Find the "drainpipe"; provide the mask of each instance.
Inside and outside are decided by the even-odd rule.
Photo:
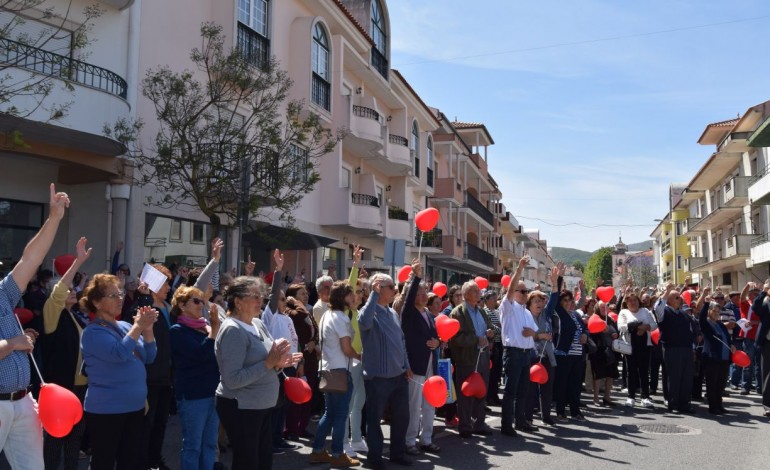
[[[135,0],[129,9],[129,20],[126,71],[126,76],[128,85],[127,94],[127,101],[130,108],[129,118],[133,120],[137,119],[137,99],[139,87],[140,74],[139,67],[139,55],[141,35],[141,0]],[[125,231],[125,236],[124,256],[125,262],[131,265],[133,244],[130,239],[133,233],[133,229],[135,214],[141,210],[141,207],[133,207],[137,202],[133,195],[134,191],[129,191],[127,205]],[[131,186],[131,181],[127,183]],[[142,258],[145,255],[141,253]]]
[[[105,197],[107,205],[106,224],[106,270],[111,273],[111,269],[112,229],[112,218],[113,208],[111,194],[111,185],[107,184],[105,188]]]

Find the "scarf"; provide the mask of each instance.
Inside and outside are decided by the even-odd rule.
[[[206,319],[202,317],[197,319],[194,319],[183,315],[177,316],[177,323],[190,328],[198,330],[207,329],[208,325]]]

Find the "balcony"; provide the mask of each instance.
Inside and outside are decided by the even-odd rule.
[[[661,253],[664,254],[671,250],[671,239],[669,238],[662,243],[661,248]]]
[[[495,225],[494,215],[477,199],[469,192],[466,191],[465,196],[465,206],[469,209],[483,221],[487,223],[490,229],[493,229]]]
[[[698,271],[717,271],[737,267],[741,267],[745,268],[745,263],[750,254],[752,240],[756,235],[738,235],[722,240],[718,252],[712,253],[712,261],[699,266]]]
[[[345,140],[352,152],[365,159],[381,160],[383,156],[383,150],[385,146],[384,131],[380,114],[374,109],[367,106],[357,105],[353,105],[350,120],[350,132]],[[387,164],[383,160],[383,166]]]
[[[725,247],[724,254],[724,258],[729,258],[737,256],[748,256],[750,253],[750,249],[753,235],[735,235],[724,240]]]
[[[731,152],[746,152],[748,149],[747,139],[751,136],[752,132],[733,132],[728,134],[718,147],[720,151]]]
[[[375,70],[377,70],[382,77],[387,80],[388,78],[388,60],[379,50],[372,46],[371,53],[371,63]]]
[[[752,205],[770,205],[770,176],[767,175],[770,173],[770,165],[758,170],[757,174],[750,178],[748,184],[748,196],[749,200]]]
[[[464,200],[461,183],[451,176],[450,178],[437,178],[435,181],[434,201],[439,202],[451,202],[456,205],[462,205]]]
[[[443,245],[444,237],[441,229],[435,228],[433,230],[426,232],[415,231],[414,238],[414,247],[421,247],[421,251],[428,254],[430,253],[443,252]]]
[[[245,59],[253,65],[265,71],[270,66],[270,41],[266,38],[245,24],[238,22],[237,31],[237,47]]]
[[[408,142],[405,137],[393,134],[388,134],[387,145],[384,150],[385,158],[380,158],[381,152],[375,152],[375,158],[368,162],[379,170],[379,171],[388,176],[404,176],[408,175],[412,168],[412,163],[410,157],[410,152],[408,146]],[[359,113],[366,114],[361,118],[368,119],[375,122],[373,113],[368,112],[364,112],[356,107]]]
[[[411,241],[412,236],[412,224],[410,223],[408,213],[402,209],[395,207],[389,207],[385,233],[387,238],[406,240]]]
[[[486,161],[477,153],[473,153],[469,155],[469,158],[474,165],[478,170],[482,177],[487,178],[488,174],[488,170]]]
[[[766,233],[755,237],[751,239],[750,256],[751,262],[755,266],[761,263],[766,263],[770,262],[770,236]]]
[[[743,206],[749,203],[748,192],[748,188],[750,177],[733,177],[723,186],[723,202],[725,207],[730,207]]]
[[[692,218],[687,218],[682,221],[682,235],[689,233],[693,234],[701,233],[705,233],[705,230],[698,230],[694,229],[700,219],[701,218],[695,217],[690,217]]]
[[[694,272],[701,266],[707,263],[707,257],[692,257],[684,259],[684,270],[687,272]]]
[[[382,217],[378,198],[375,196],[355,193],[351,193],[351,201],[349,225],[354,228],[360,229],[368,233],[378,233],[382,231]]]
[[[697,220],[693,224],[689,225],[690,232],[703,232],[716,229],[739,216],[743,210],[743,206],[727,206],[723,204],[715,208],[707,215]],[[717,199],[721,199],[721,197],[717,197]]]
[[[490,253],[480,248],[466,242],[465,247],[465,255],[468,259],[489,267],[494,270],[495,266],[495,257]]]
[[[670,271],[666,271],[662,276],[663,283],[666,283],[671,281],[672,277],[672,272]]]
[[[312,102],[330,112],[330,102],[331,98],[330,87],[330,83],[319,75],[314,72],[312,75],[311,94]]]

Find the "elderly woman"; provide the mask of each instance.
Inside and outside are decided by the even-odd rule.
[[[117,465],[118,470],[139,468],[141,456],[134,445],[126,445],[126,443],[141,443],[147,394],[145,365],[154,362],[157,351],[152,325],[158,320],[158,312],[150,307],[140,308],[135,316],[133,325],[115,319],[121,314],[123,296],[117,276],[97,273],[85,289],[80,302],[84,311],[94,312],[94,320],[83,330],[82,345],[84,365],[90,384],[86,393],[84,405],[85,416],[90,436],[92,452],[90,467],[96,469],[112,469]]]
[[[216,459],[219,420],[216,413],[214,396],[219,380],[219,371],[214,352],[214,342],[219,330],[220,324],[218,315],[212,315],[210,326],[203,317],[204,295],[199,288],[183,286],[176,290],[172,299],[172,315],[176,320],[169,333],[172,358],[175,365],[175,375],[174,388],[182,430],[181,463],[181,470],[212,469]]]
[[[722,394],[727,383],[729,367],[731,363],[731,355],[736,349],[732,342],[732,338],[720,317],[723,308],[719,302],[703,302],[710,292],[710,288],[705,288],[696,306],[696,311],[700,310],[699,322],[704,338],[702,357],[706,386],[706,392],[710,414],[718,415],[728,413],[723,404]]]
[[[632,353],[626,356],[626,364],[628,368],[628,397],[624,406],[633,407],[637,388],[641,388],[641,407],[650,408],[653,404],[649,397],[649,371],[650,351],[652,344],[649,332],[657,328],[656,320],[649,310],[642,307],[638,293],[630,288],[626,288],[622,304],[622,309],[618,316],[618,328],[620,336],[632,346]]]
[[[258,317],[262,304],[265,288],[264,281],[258,278],[243,276],[235,278],[225,293],[228,309],[228,317],[222,324],[215,342],[215,353],[220,372],[220,382],[216,391],[216,409],[233,449],[232,470],[272,469],[272,408],[277,404],[279,388],[278,370],[292,365],[300,359],[291,355],[289,342],[285,340],[273,340],[265,326]]]
[[[556,305],[559,300],[559,294],[561,286],[559,282],[559,266],[553,266],[551,273],[551,285],[554,289],[548,297],[542,291],[533,291],[528,294],[526,306],[531,313],[538,328],[535,338],[535,349],[540,362],[545,368],[548,374],[548,381],[544,384],[537,384],[531,383],[528,392],[528,405],[526,411],[526,419],[531,423],[534,417],[534,409],[539,406],[543,424],[553,426],[555,423],[551,416],[551,407],[553,396],[554,370],[557,364],[552,340],[553,330],[553,319]]]
[[[347,380],[347,390],[343,393],[325,393],[325,411],[319,422],[309,460],[311,464],[322,463],[330,463],[332,467],[347,467],[359,465],[359,461],[350,457],[344,452],[343,443],[346,431],[346,426],[353,386],[350,371],[351,360],[360,360],[361,356],[352,348],[353,332],[350,320],[345,313],[346,309],[354,306],[355,298],[353,291],[346,281],[336,281],[331,288],[329,298],[329,310],[321,316],[320,331],[322,354],[320,369],[324,371],[343,371]],[[325,441],[330,432],[332,433],[331,456],[324,448]]]
[[[318,345],[318,327],[311,313],[312,310],[307,308],[308,291],[304,284],[292,284],[286,290],[286,312],[292,320],[298,339],[298,349],[302,352],[303,358],[304,376],[314,394],[318,394],[318,368],[320,349]],[[286,430],[288,439],[297,441],[300,437],[308,438],[314,436],[306,430],[309,421],[312,408],[312,402],[301,404],[289,403],[286,415]]]
[[[86,250],[87,238],[80,238],[76,246],[76,259],[61,279],[54,287],[50,296],[43,306],[44,336],[45,346],[42,364],[44,376],[48,382],[57,384],[73,392],[82,401],[85,395],[88,379],[81,373],[82,359],[80,344],[82,333],[88,322],[88,317],[82,314],[78,308],[75,288],[70,288],[79,269],[90,257],[91,249]],[[46,468],[58,468],[64,453],[64,470],[73,470],[77,468],[81,440],[85,427],[85,421],[81,420],[66,437],[57,438],[44,431],[44,460]]]
[[[618,328],[616,323],[608,314],[609,307],[604,302],[600,301],[594,305],[593,315],[598,315],[607,325],[603,331],[598,333],[591,333],[591,337],[597,347],[594,353],[589,354],[592,374],[594,402],[595,406],[615,406],[611,399],[611,395],[613,380],[619,377],[617,365],[617,357],[615,353],[612,349],[612,344],[613,340],[618,338]],[[604,396],[602,401],[599,400],[599,392],[602,387],[604,388]]]
[[[559,302],[556,306],[556,311],[558,318],[558,325],[556,338],[554,342],[557,365],[554,384],[556,392],[556,419],[560,421],[566,421],[566,406],[569,405],[572,418],[581,421],[586,421],[580,410],[580,397],[583,374],[583,346],[587,341],[587,328],[577,312],[573,293],[565,289],[559,295]],[[562,283],[564,268],[559,270],[558,283]]]

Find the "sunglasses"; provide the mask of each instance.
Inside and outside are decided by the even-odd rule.
[[[190,298],[192,299],[188,299],[196,305],[202,304],[203,302],[203,300],[199,298]]]

